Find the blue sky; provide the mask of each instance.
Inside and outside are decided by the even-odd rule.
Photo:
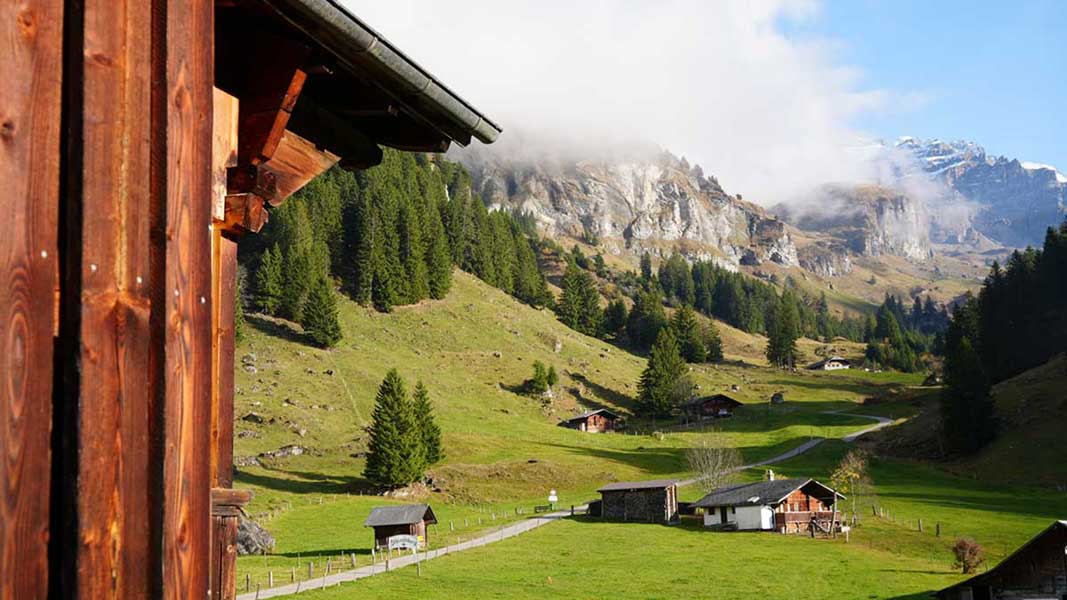
[[[791,39],[832,39],[836,61],[860,69],[861,87],[887,90],[910,100],[881,110],[858,114],[852,124],[859,129],[887,139],[906,134],[924,138],[971,139],[983,145],[988,152],[1054,165],[1067,172],[1067,1],[1010,2],[888,0],[828,1],[809,18],[782,21],[781,27]]]

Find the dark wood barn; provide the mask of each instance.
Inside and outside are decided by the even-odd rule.
[[[935,595],[942,600],[983,600],[1038,599],[1059,600],[1067,598],[1067,521],[1061,520],[1054,523],[997,565],[986,572],[940,591]]]
[[[620,482],[607,485],[598,490],[601,495],[601,516],[606,519],[660,523],[676,523],[679,518],[676,480],[652,480],[637,482]]]
[[[721,529],[777,531],[783,533],[829,533],[840,528],[841,524],[836,508],[837,499],[844,497],[831,488],[811,479],[773,479],[766,481],[726,486],[711,492],[692,505],[705,511],[705,527]]]
[[[561,425],[569,428],[587,432],[597,433],[614,431],[618,420],[619,416],[612,412],[606,409],[599,409],[575,416],[562,422]]]
[[[0,179],[5,187],[0,204],[6,227],[0,238],[0,442],[5,457],[0,466],[0,598],[232,599],[237,515],[250,494],[232,489],[234,316],[238,238],[258,232],[278,204],[330,166],[365,169],[382,161],[382,145],[409,151],[444,152],[451,143],[493,142],[500,129],[334,0],[26,0],[0,3]]]
[[[374,529],[375,546],[379,548],[387,547],[388,538],[397,535],[413,535],[418,538],[420,547],[429,547],[428,530],[428,525],[438,523],[431,508],[426,504],[374,507],[363,525]]]
[[[733,416],[734,410],[742,405],[742,403],[724,394],[716,394],[709,396],[695,398],[682,405],[683,417],[688,421],[695,421]]]

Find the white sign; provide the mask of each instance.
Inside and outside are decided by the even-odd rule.
[[[554,503],[558,501],[557,493],[556,490],[552,489],[549,494],[548,499],[549,503]]]
[[[389,551],[396,550],[414,550],[418,548],[418,538],[413,535],[395,535],[387,538],[387,543]]]

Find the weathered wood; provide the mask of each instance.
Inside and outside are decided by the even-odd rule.
[[[203,0],[166,3],[165,37],[166,149],[165,160],[166,228],[165,275],[162,281],[165,294],[164,433],[162,555],[163,599],[206,598],[209,586],[210,520],[210,450],[212,377],[211,226],[211,171],[213,92],[213,2]]]
[[[225,198],[227,194],[227,169],[237,166],[237,148],[239,117],[239,102],[236,98],[214,87],[213,92],[213,120],[212,176],[213,220],[218,221],[225,221]]]
[[[226,195],[225,229],[235,234],[254,233],[259,232],[269,219],[269,214],[266,208],[266,204],[262,197],[251,193]]]
[[[307,77],[303,68],[311,53],[308,48],[266,35],[257,37],[256,59],[257,71],[256,76],[248,79],[241,95],[240,112],[238,165],[255,165],[268,161],[273,157]]]
[[[0,214],[4,214],[4,230],[0,237],[0,366],[0,568],[0,599],[45,598],[48,593],[49,485],[53,346],[53,334],[57,325],[54,300],[58,282],[57,217],[59,206],[60,130],[63,2],[59,0],[33,0],[0,3],[0,100],[0,178],[5,190],[0,196]]]
[[[235,346],[234,328],[235,308],[235,298],[237,291],[237,242],[216,231],[216,265],[214,281],[216,322],[214,343],[215,365],[212,440],[213,458],[213,479],[215,487],[230,487],[233,481],[234,360]]]
[[[152,596],[159,555],[153,543],[153,467],[159,463],[151,441],[159,432],[154,428],[158,380],[153,376],[152,359],[154,339],[151,318],[154,244],[149,232],[161,198],[152,193],[150,164],[155,141],[151,121],[152,10],[148,5],[126,6],[107,0],[89,0],[84,3],[84,48],[80,51],[82,87],[81,230],[73,238],[80,247],[80,297],[65,296],[80,307],[78,387],[66,390],[68,401],[78,402],[77,543],[77,592],[80,597],[139,598]]]
[[[285,200],[313,179],[330,168],[339,161],[339,157],[328,151],[318,149],[314,144],[294,133],[285,131],[276,152],[268,164],[276,179],[277,198],[266,198],[274,206]]]
[[[216,488],[211,488],[211,506],[213,511],[216,507],[231,506],[242,507],[248,504],[251,500],[253,496],[252,492],[248,490],[225,488]]]

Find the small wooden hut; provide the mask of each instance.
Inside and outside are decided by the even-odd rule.
[[[428,504],[405,505],[374,507],[363,525],[374,529],[375,547],[380,548],[387,547],[389,537],[397,535],[412,535],[418,538],[420,548],[429,547],[428,534],[428,525],[437,523],[436,517]]]
[[[614,431],[619,417],[618,415],[606,409],[597,409],[599,410],[590,411],[565,420],[560,424],[565,427],[585,432],[596,433]]]
[[[677,490],[677,481],[672,479],[631,482],[619,482],[606,485],[598,490],[601,495],[601,516],[606,519],[660,523],[676,523],[679,517]]]
[[[724,394],[716,394],[709,396],[695,398],[682,405],[683,417],[688,421],[696,421],[733,416],[734,410],[742,405],[742,403]]]

